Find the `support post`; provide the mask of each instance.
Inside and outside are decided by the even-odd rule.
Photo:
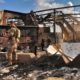
[[[54,10],[53,15],[54,13],[54,21],[53,25],[54,31],[54,38],[56,44],[56,24],[55,26],[56,21],[55,18],[56,14],[56,10],[54,8],[53,12]]]

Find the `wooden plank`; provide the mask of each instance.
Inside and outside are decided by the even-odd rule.
[[[16,53],[16,60],[20,63],[31,63],[34,58],[35,58],[35,54],[33,53],[27,53],[20,52]]]
[[[61,77],[57,78],[59,77],[50,77],[45,80],[65,80],[65,79]]]

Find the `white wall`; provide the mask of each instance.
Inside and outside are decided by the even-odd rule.
[[[79,53],[80,55],[80,43],[62,43],[61,46],[65,54],[69,55],[70,57],[75,58]]]

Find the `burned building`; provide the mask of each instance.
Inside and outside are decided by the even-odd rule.
[[[18,26],[25,26],[26,20],[25,22],[26,18],[26,14],[24,13],[17,12],[8,10],[3,10],[1,11],[0,12],[0,25],[8,25],[10,21],[14,21]]]
[[[30,22],[30,18],[29,16],[28,18],[26,13],[17,12],[8,10],[3,10],[1,11],[0,12],[0,33],[1,31],[0,36],[0,44],[4,44],[2,45],[6,46],[5,42],[6,43],[8,39],[8,38],[6,34],[7,34],[7,30],[9,29],[9,25],[10,21],[12,21],[16,23],[17,27],[21,30],[21,34],[20,45],[28,46],[26,45],[29,44],[31,41],[31,43],[36,41],[37,37],[37,29],[34,25],[30,25],[30,23],[28,26],[28,22]],[[28,21],[26,20],[29,19]]]
[[[63,40],[63,42],[68,41],[66,42],[75,41],[80,41],[80,36],[78,35],[80,32],[80,26],[79,28],[80,22],[75,15],[79,15],[79,13],[77,14],[67,14],[62,11],[63,9],[68,8],[72,8],[70,7],[62,7],[60,8],[50,9],[46,10],[36,11],[32,11],[29,13],[24,13],[12,11],[6,10],[0,11],[0,29],[2,33],[0,35],[5,34],[5,27],[7,30],[9,26],[9,22],[12,21],[14,21],[21,30],[21,42],[19,42],[23,45],[24,44],[28,45],[26,44],[31,41],[39,44],[39,46],[44,38],[44,42],[45,41],[48,39],[50,39],[52,41],[57,42],[61,40]],[[57,26],[62,30],[59,32],[56,31],[58,30]],[[49,31],[52,29],[53,29],[53,32]],[[78,6],[72,6],[75,7],[80,7]],[[40,25],[43,25],[41,28]],[[3,41],[3,39],[0,39],[1,40]],[[48,26],[46,25],[49,24]],[[4,30],[1,30],[2,29]]]

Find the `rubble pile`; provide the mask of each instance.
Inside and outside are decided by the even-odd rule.
[[[80,78],[80,70],[78,66],[78,68],[76,67],[71,67],[71,68],[64,64],[64,60],[63,62],[62,59],[60,56],[56,56],[56,55],[54,56],[44,57],[32,62],[31,64],[23,64],[25,63],[18,64],[18,67],[13,70],[8,71],[5,73],[2,72],[3,68],[4,69],[6,70],[7,66],[6,68],[4,64],[0,65],[0,80],[49,80],[47,79],[51,77],[53,78],[57,78],[55,77],[60,78],[64,78],[61,80],[79,80]],[[78,59],[77,57],[73,60]],[[15,67],[13,66],[12,66],[13,68]],[[8,68],[11,69],[11,67]],[[62,66],[59,66],[60,65]]]
[[[73,66],[79,68],[80,68],[80,54],[76,56],[71,63],[69,63],[70,68],[71,67]]]
[[[51,69],[48,65],[46,69],[41,69],[41,68],[34,65],[30,65],[29,67],[29,65],[25,65],[25,67],[23,66],[21,67],[17,67],[19,68],[9,73],[4,74],[0,74],[0,80],[47,80],[47,78],[51,77],[64,78],[64,80],[79,80],[80,78],[80,69],[76,68],[63,67],[61,68],[54,68],[53,65]]]

